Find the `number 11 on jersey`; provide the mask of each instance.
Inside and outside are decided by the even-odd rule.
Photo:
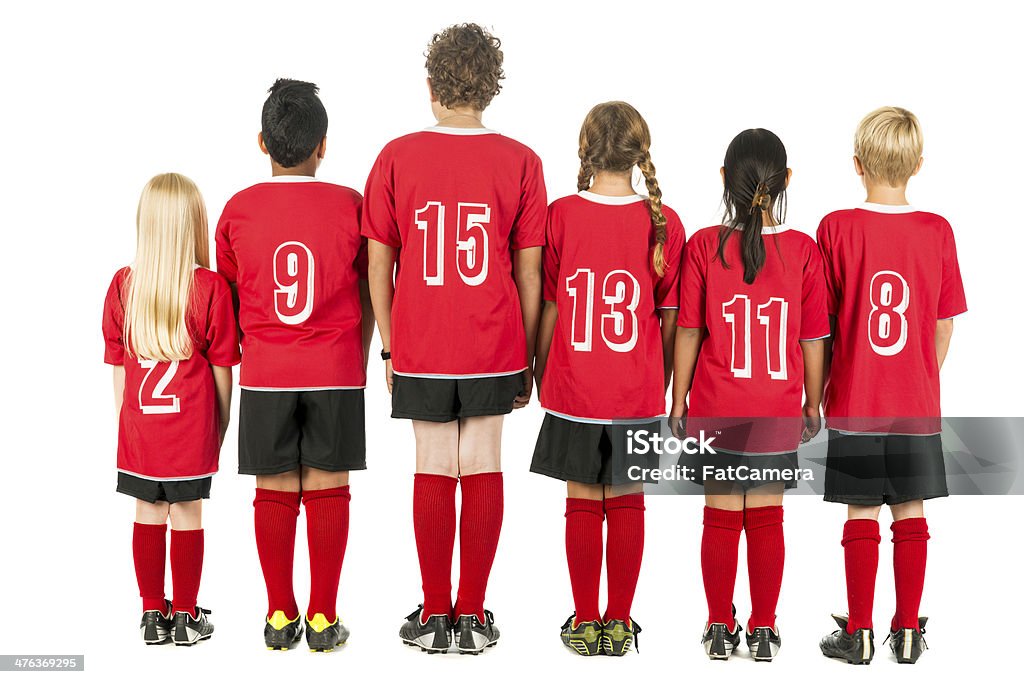
[[[769,377],[776,380],[788,380],[786,349],[789,304],[784,298],[772,297],[756,308],[757,321],[764,329],[766,360]],[[722,314],[731,331],[732,356],[731,371],[735,377],[747,379],[753,377],[751,302],[746,295],[737,294],[722,306]]]

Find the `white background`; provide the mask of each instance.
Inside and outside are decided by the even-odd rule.
[[[955,228],[971,313],[959,320],[943,378],[946,415],[1021,415],[1020,307],[1021,189],[1020,8],[1010,4],[707,2],[696,8],[677,3],[436,2],[428,3],[179,3],[33,3],[5,6],[0,24],[0,139],[5,302],[2,347],[3,468],[0,475],[0,653],[85,653],[89,679],[117,671],[124,677],[322,677],[471,676],[491,680],[705,676],[775,680],[801,675],[885,681],[908,677],[883,651],[868,671],[825,660],[817,650],[818,637],[833,628],[827,613],[846,609],[840,540],[844,509],[807,496],[787,500],[788,561],[779,619],[785,646],[775,664],[754,666],[747,657],[709,664],[698,643],[706,611],[698,566],[702,501],[695,497],[648,497],[646,556],[633,614],[645,628],[639,657],[583,660],[561,647],[557,629],[572,607],[563,549],[563,486],[527,471],[541,415],[536,403],[508,419],[504,443],[506,518],[488,600],[504,633],[501,645],[479,658],[424,655],[399,644],[396,629],[420,597],[411,527],[412,442],[409,424],[390,420],[381,364],[373,351],[368,392],[369,471],[352,476],[352,525],[339,606],[354,635],[346,649],[328,656],[264,651],[261,638],[265,595],[251,530],[253,481],[236,475],[236,438],[229,436],[205,515],[207,552],[201,603],[215,609],[216,636],[194,649],[144,648],[137,635],[138,602],[131,556],[132,499],[114,493],[115,424],[99,328],[102,298],[114,270],[133,259],[136,198],[149,176],[172,169],[193,177],[205,194],[213,224],[229,195],[270,173],[255,143],[265,90],[280,75],[318,82],[332,122],[322,178],[361,189],[374,156],[390,138],[430,124],[422,53],[432,32],[457,21],[479,20],[503,39],[508,79],[484,120],[542,155],[551,199],[575,191],[577,130],[589,106],[608,99],[628,99],[653,128],[653,157],[666,198],[691,232],[716,221],[721,190],[718,169],[729,139],[745,127],[770,127],[787,144],[792,169],[789,222],[810,233],[825,213],[863,200],[850,159],[854,127],[864,113],[884,103],[909,107],[924,123],[926,162],[909,189],[912,203],[947,216]],[[917,679],[990,673],[1011,665],[1021,609],[1019,498],[959,497],[927,505],[932,536],[924,607],[932,649],[911,673]],[[888,520],[884,519],[875,621],[883,631],[893,608]],[[308,585],[301,519],[296,571],[300,603]],[[736,596],[742,617],[749,608],[742,557]]]

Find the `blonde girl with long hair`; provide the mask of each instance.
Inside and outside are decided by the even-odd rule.
[[[108,290],[102,319],[106,363],[113,366],[115,409],[118,417],[117,490],[137,499],[132,551],[143,608],[140,630],[145,643],[190,646],[213,635],[213,626],[196,603],[203,561],[202,499],[208,498],[229,416],[233,366],[240,361],[237,330],[229,285],[221,276],[209,270],[208,227],[204,201],[196,185],[184,176],[170,172],[153,177],[143,190],[137,213],[137,247],[135,263],[116,272]],[[164,597],[164,574],[168,517],[171,523],[170,560],[172,572],[173,602]]]
[[[562,643],[580,655],[625,655],[632,647],[639,629],[630,614],[642,558],[644,534],[644,501],[642,483],[630,480],[625,440],[630,431],[658,433],[660,418],[666,415],[666,391],[671,375],[678,300],[679,271],[686,234],[677,215],[664,204],[650,151],[651,137],[647,123],[631,104],[610,101],[593,107],[580,129],[578,193],[558,200],[549,207],[544,261],[543,308],[534,367],[545,415],[530,470],[567,482],[564,542],[576,611],[561,628]],[[607,560],[607,607],[602,615],[598,607],[603,557]],[[633,187],[634,169],[642,175],[647,195],[640,195]],[[607,524],[607,543],[601,537]]]

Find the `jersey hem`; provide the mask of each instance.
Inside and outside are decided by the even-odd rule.
[[[288,392],[311,391],[351,390],[356,390],[365,389],[365,385],[353,386],[334,386],[300,387],[259,387],[239,384],[239,388],[250,391],[269,392]]]
[[[648,423],[665,418],[667,414],[662,414],[657,416],[647,417],[608,419],[589,418],[571,415],[544,408],[545,412],[555,417],[573,422],[602,425],[609,425],[627,423]]]
[[[217,473],[217,470],[202,475],[175,477],[156,477],[144,475],[136,472],[121,468],[117,468],[117,472],[123,473],[129,475],[145,480],[159,482],[179,482],[203,479],[211,477]]]
[[[393,369],[393,374],[408,377],[434,379],[469,379],[499,377],[505,377],[518,374],[528,369],[525,367],[517,370],[493,373],[471,374],[441,374],[401,372]]]

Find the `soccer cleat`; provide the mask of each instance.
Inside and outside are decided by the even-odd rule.
[[[140,625],[141,636],[146,645],[157,645],[166,643],[170,640],[173,623],[173,615],[170,602],[165,600],[165,611],[150,610],[143,613]]]
[[[333,622],[329,623],[323,613],[316,613],[311,621],[307,617],[305,623],[307,644],[311,652],[330,652],[337,646],[345,644],[349,635],[349,631],[337,616]]]
[[[422,604],[415,611],[406,617],[406,621],[400,629],[399,636],[406,645],[418,647],[423,651],[429,653],[442,653],[447,652],[452,643],[451,622],[448,615],[430,615],[425,622],[421,622]]]
[[[593,656],[601,654],[602,627],[599,621],[584,621],[576,624],[574,612],[561,627],[561,639],[564,645],[583,656]]]
[[[288,619],[283,610],[276,610],[266,622],[264,630],[265,643],[268,650],[275,650],[286,651],[293,647],[300,639],[302,635],[302,625],[298,615],[293,619]]]
[[[705,652],[711,660],[727,660],[740,643],[742,627],[734,621],[734,627],[731,631],[725,623],[711,623],[707,625],[703,635],[702,642]]]
[[[610,656],[622,656],[629,652],[632,647],[636,646],[638,652],[638,635],[642,630],[639,624],[631,619],[626,621],[620,620],[611,620],[603,624],[601,640],[601,652]]]
[[[914,664],[928,647],[923,637],[928,617],[919,617],[919,629],[904,628],[890,632],[886,639],[898,663]]]
[[[869,664],[875,653],[873,629],[858,629],[853,635],[847,632],[849,617],[833,614],[832,617],[840,628],[822,639],[820,643],[820,649],[826,657],[842,659],[851,664]]]
[[[481,623],[476,615],[462,615],[458,617],[454,629],[455,642],[459,653],[477,655],[486,648],[495,646],[501,633],[494,625],[493,615],[489,610],[484,610],[485,621]]]
[[[176,646],[192,646],[200,641],[210,639],[214,631],[214,625],[206,618],[212,611],[196,606],[197,618],[187,611],[179,611],[174,613],[173,641]]]
[[[757,627],[749,630],[746,636],[746,640],[747,646],[753,660],[771,662],[781,648],[781,639],[777,627]]]

